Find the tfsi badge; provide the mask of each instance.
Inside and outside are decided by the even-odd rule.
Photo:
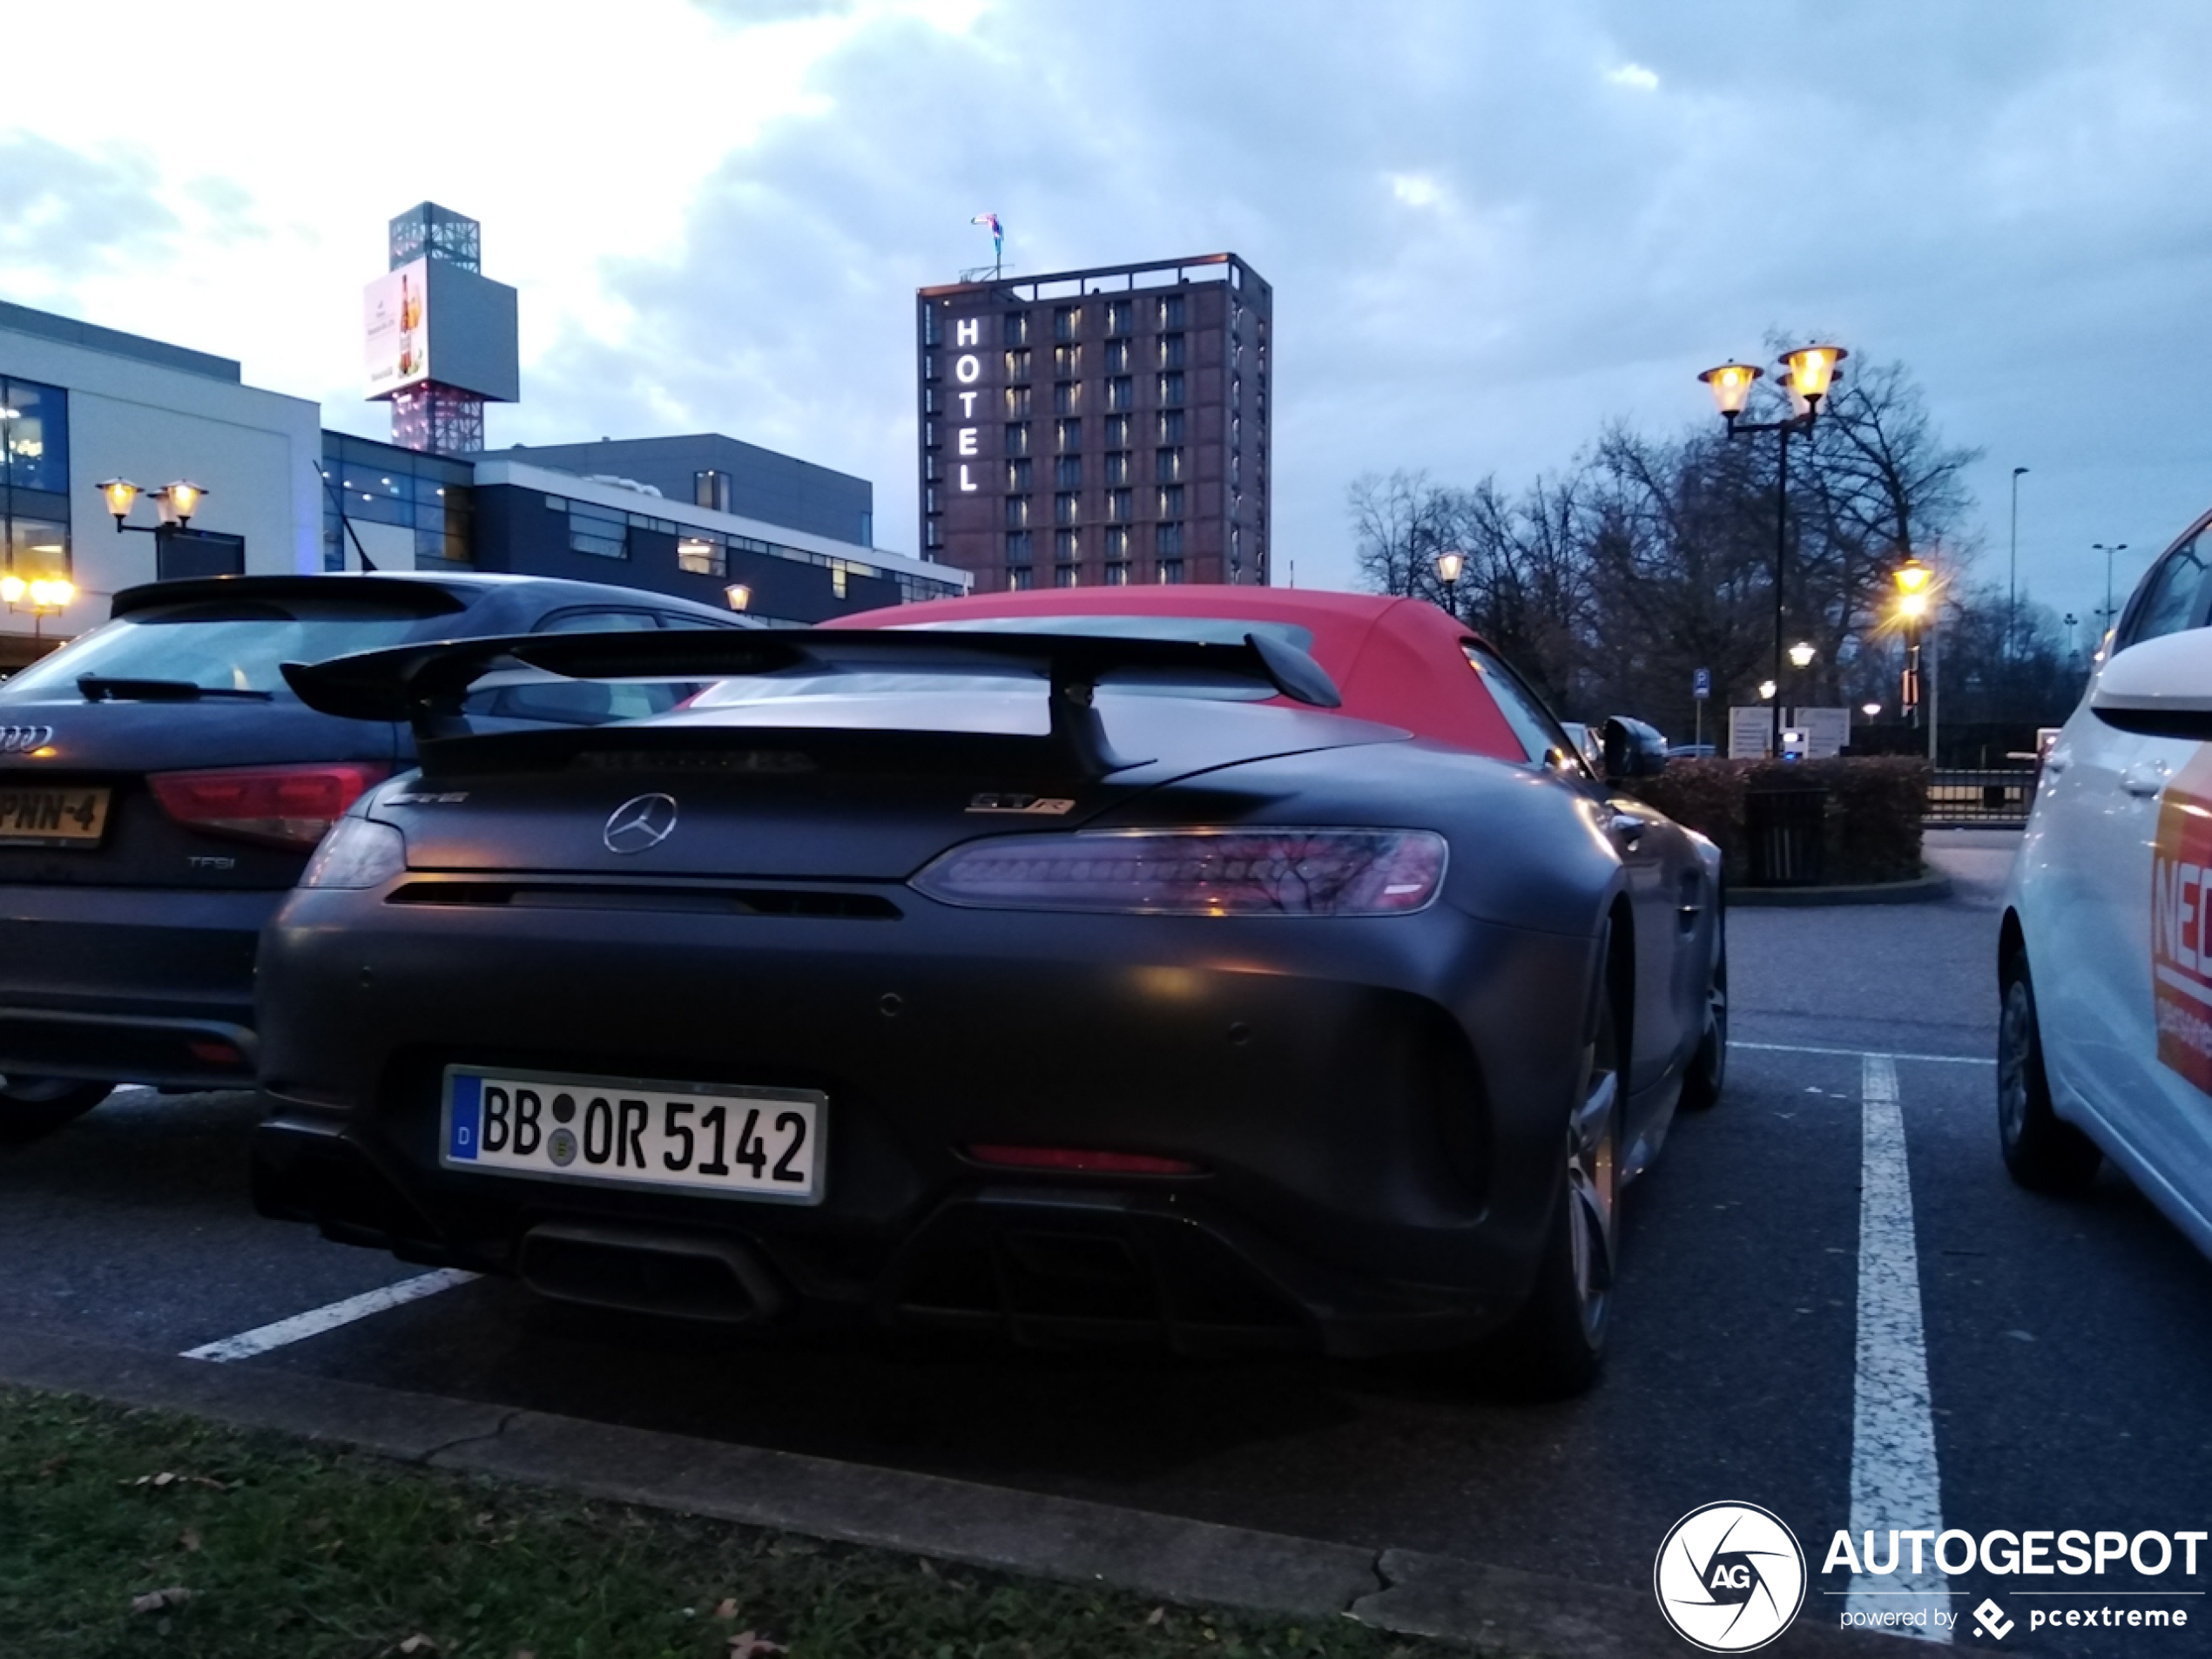
[[[1738,1502],[1715,1502],[1694,1510],[1675,1523],[1660,1547],[1655,1566],[1655,1592],[1662,1615],[1676,1632],[1697,1647],[1713,1653],[1743,1653],[1764,1647],[1785,1631],[1801,1609],[1807,1588],[1806,1561],[1795,1536],[1779,1518],[1758,1506]]]

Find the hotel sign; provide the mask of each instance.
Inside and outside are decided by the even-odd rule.
[[[980,487],[973,473],[978,462],[980,427],[973,423],[979,392],[974,389],[982,374],[982,365],[979,351],[981,319],[970,318],[955,320],[954,328],[955,355],[952,372],[958,388],[953,395],[959,404],[961,424],[954,428],[956,489],[964,493],[974,493]]]

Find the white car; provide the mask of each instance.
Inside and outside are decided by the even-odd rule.
[[[2108,1157],[2202,1250],[2212,1255],[2212,539],[2211,514],[2161,556],[2129,601],[2087,696],[2053,745],[2014,870],[2001,933],[1999,1113],[2003,1156],[2015,1180],[2037,1191],[2080,1191]]]

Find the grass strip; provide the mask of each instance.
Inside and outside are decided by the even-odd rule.
[[[183,1417],[20,1389],[0,1389],[0,1650],[14,1659],[92,1659],[147,1655],[234,1659],[1414,1659],[1449,1649],[1381,1634],[1345,1618],[1318,1623],[1151,1602],[1118,1592],[1077,1588],[462,1475]]]

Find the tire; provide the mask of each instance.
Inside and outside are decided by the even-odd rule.
[[[1586,1393],[1599,1376],[1609,1321],[1618,1223],[1621,1105],[1617,1027],[1610,994],[1601,999],[1596,1030],[1588,1050],[1581,1104],[1569,1123],[1545,1249],[1528,1300],[1489,1345],[1495,1368],[1516,1393],[1534,1399],[1562,1399]]]
[[[1727,966],[1724,921],[1721,921],[1715,961],[1707,986],[1704,1028],[1700,1044],[1685,1073],[1679,1104],[1683,1109],[1703,1111],[1718,1104],[1724,1084],[1727,1056],[1728,1011]]]
[[[2056,1196],[2073,1196],[2086,1191],[2094,1180],[2102,1159],[2099,1148],[2081,1130],[2059,1118],[2053,1107],[2042,1051],[2033,991],[2025,953],[2016,950],[2006,957],[2000,973],[2002,1000],[1999,1040],[1997,1092],[2000,1150],[2012,1179],[2029,1190]]]
[[[10,1075],[0,1078],[0,1144],[25,1144],[51,1133],[99,1104],[111,1093],[114,1084],[70,1078]]]

